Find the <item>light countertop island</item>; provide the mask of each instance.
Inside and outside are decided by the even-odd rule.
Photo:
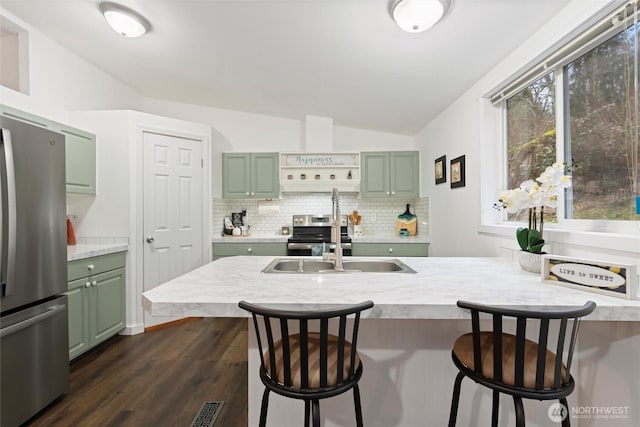
[[[338,273],[310,274],[260,273],[274,257],[243,256],[220,259],[144,293],[142,306],[154,316],[249,317],[236,304],[243,299],[253,303],[297,309],[315,309],[372,299],[376,307],[364,313],[360,329],[359,348],[365,371],[360,383],[365,426],[371,427],[402,427],[441,426],[447,424],[453,384],[457,371],[450,356],[453,343],[458,336],[470,331],[469,314],[455,305],[459,299],[482,303],[526,308],[546,306],[559,307],[578,306],[589,300],[595,301],[598,308],[582,323],[578,350],[571,370],[578,386],[569,399],[572,426],[608,426],[623,427],[640,425],[640,382],[638,378],[638,361],[640,357],[640,301],[611,297],[542,282],[540,276],[522,271],[517,263],[498,258],[398,258],[418,273]],[[489,425],[491,417],[491,393],[469,380],[464,380],[462,388],[457,426]],[[259,360],[252,326],[248,324],[249,426],[257,425],[263,387],[258,376]],[[304,408],[301,402],[282,398],[271,393],[267,425],[285,427],[302,424]],[[352,396],[345,395],[320,402],[324,427],[355,426]],[[552,425],[547,414],[551,402],[525,401],[527,427]],[[513,402],[504,395],[500,405],[500,426],[514,425]],[[615,420],[594,415],[592,407],[604,412],[613,407],[626,412]]]
[[[456,306],[457,299],[462,299],[488,304],[524,307],[554,306],[559,307],[578,306],[591,299],[599,305],[589,320],[640,321],[640,301],[605,296],[542,282],[539,275],[522,271],[516,263],[499,258],[430,258],[416,257],[398,258],[418,273],[335,273],[313,274],[261,273],[262,269],[272,261],[273,257],[253,256],[222,258],[144,293],[143,302],[145,309],[155,316],[214,316],[246,317],[247,313],[237,307],[237,303],[242,299],[259,304],[268,304],[292,309],[319,308],[372,299],[376,305],[373,310],[363,313],[363,317],[394,319],[466,319],[468,314]],[[366,259],[354,257],[349,259]]]

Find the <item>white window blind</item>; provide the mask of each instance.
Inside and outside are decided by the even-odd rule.
[[[534,61],[534,65],[530,67],[524,72],[507,81],[491,92],[489,99],[494,105],[509,98],[558,66],[563,66],[624,29],[638,22],[640,13],[640,0],[634,0],[625,4],[606,16],[562,46],[544,55],[541,60]],[[636,72],[638,67],[636,63]]]

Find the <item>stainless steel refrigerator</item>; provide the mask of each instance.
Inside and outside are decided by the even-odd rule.
[[[65,295],[67,278],[66,259],[65,141],[63,135],[1,116],[0,169],[1,228],[0,265],[1,292],[0,307],[0,399],[0,426],[8,427],[22,424],[58,397],[68,391],[69,383],[67,299]]]

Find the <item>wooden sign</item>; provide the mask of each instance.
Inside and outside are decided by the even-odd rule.
[[[286,166],[344,166],[357,165],[357,156],[352,153],[305,154],[301,153],[299,154],[289,154],[285,155],[285,161],[282,163]]]
[[[543,259],[542,274],[543,281],[550,283],[571,287],[587,291],[623,298],[634,299],[638,298],[638,284],[635,265],[606,262],[551,255],[545,255]]]

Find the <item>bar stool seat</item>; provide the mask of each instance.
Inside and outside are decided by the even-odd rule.
[[[320,427],[320,413],[319,400],[341,394],[349,390],[353,391],[357,427],[363,427],[361,403],[358,383],[363,373],[363,365],[357,351],[357,339],[361,312],[373,307],[373,302],[367,301],[358,304],[338,307],[334,309],[301,311],[271,309],[242,301],[238,305],[252,314],[261,361],[259,372],[261,381],[265,386],[262,401],[259,426],[266,426],[269,395],[271,391],[286,397],[303,400],[305,404],[305,414],[304,425],[308,427],[311,418],[314,427]]]
[[[499,393],[511,394],[514,402],[517,427],[525,427],[523,398],[541,400],[558,399],[562,409],[558,416],[564,427],[570,427],[570,421],[566,397],[574,391],[575,383],[570,370],[581,318],[591,313],[596,307],[595,302],[589,301],[579,308],[563,310],[531,310],[511,309],[458,301],[457,306],[471,310],[472,332],[461,336],[453,344],[452,359],[459,371],[455,381],[448,427],[455,427],[462,379],[468,377],[478,383],[491,389],[493,393],[491,426],[498,426]],[[491,319],[491,328],[487,331],[480,330],[480,313]],[[528,325],[537,335],[537,342],[525,337]],[[506,331],[510,326],[504,319],[515,320],[515,335]]]
[[[502,383],[509,386],[515,386],[516,355],[516,335],[502,333]],[[535,388],[538,345],[532,341],[525,338],[524,345],[524,365],[523,386],[529,388]],[[482,374],[486,379],[496,380],[494,373],[494,357],[493,336],[492,332],[480,332]],[[458,338],[453,347],[453,352],[460,362],[471,370],[475,370],[473,347],[473,333],[468,333]],[[543,387],[550,389],[554,384],[554,369],[556,362],[556,354],[546,349],[544,379]],[[562,363],[561,372],[561,381],[566,383],[566,366]]]
[[[319,333],[308,333],[307,338],[307,345],[308,351],[307,355],[309,376],[306,388],[317,389],[321,387],[321,337]],[[302,363],[301,340],[300,334],[289,335],[289,363],[291,367],[291,388],[303,389],[301,367]],[[327,374],[326,387],[332,387],[338,385],[338,374],[337,370],[338,362],[339,338],[334,335],[327,335]],[[275,362],[275,376],[271,369],[271,356],[269,350],[265,354],[266,375],[280,384],[285,384],[284,376],[286,371],[284,367],[285,355],[283,351],[283,341],[279,340],[274,344]],[[351,371],[351,356],[352,346],[350,342],[344,341],[344,360],[342,370],[343,378],[348,378]],[[355,372],[360,366],[360,358],[356,352],[354,360]]]

